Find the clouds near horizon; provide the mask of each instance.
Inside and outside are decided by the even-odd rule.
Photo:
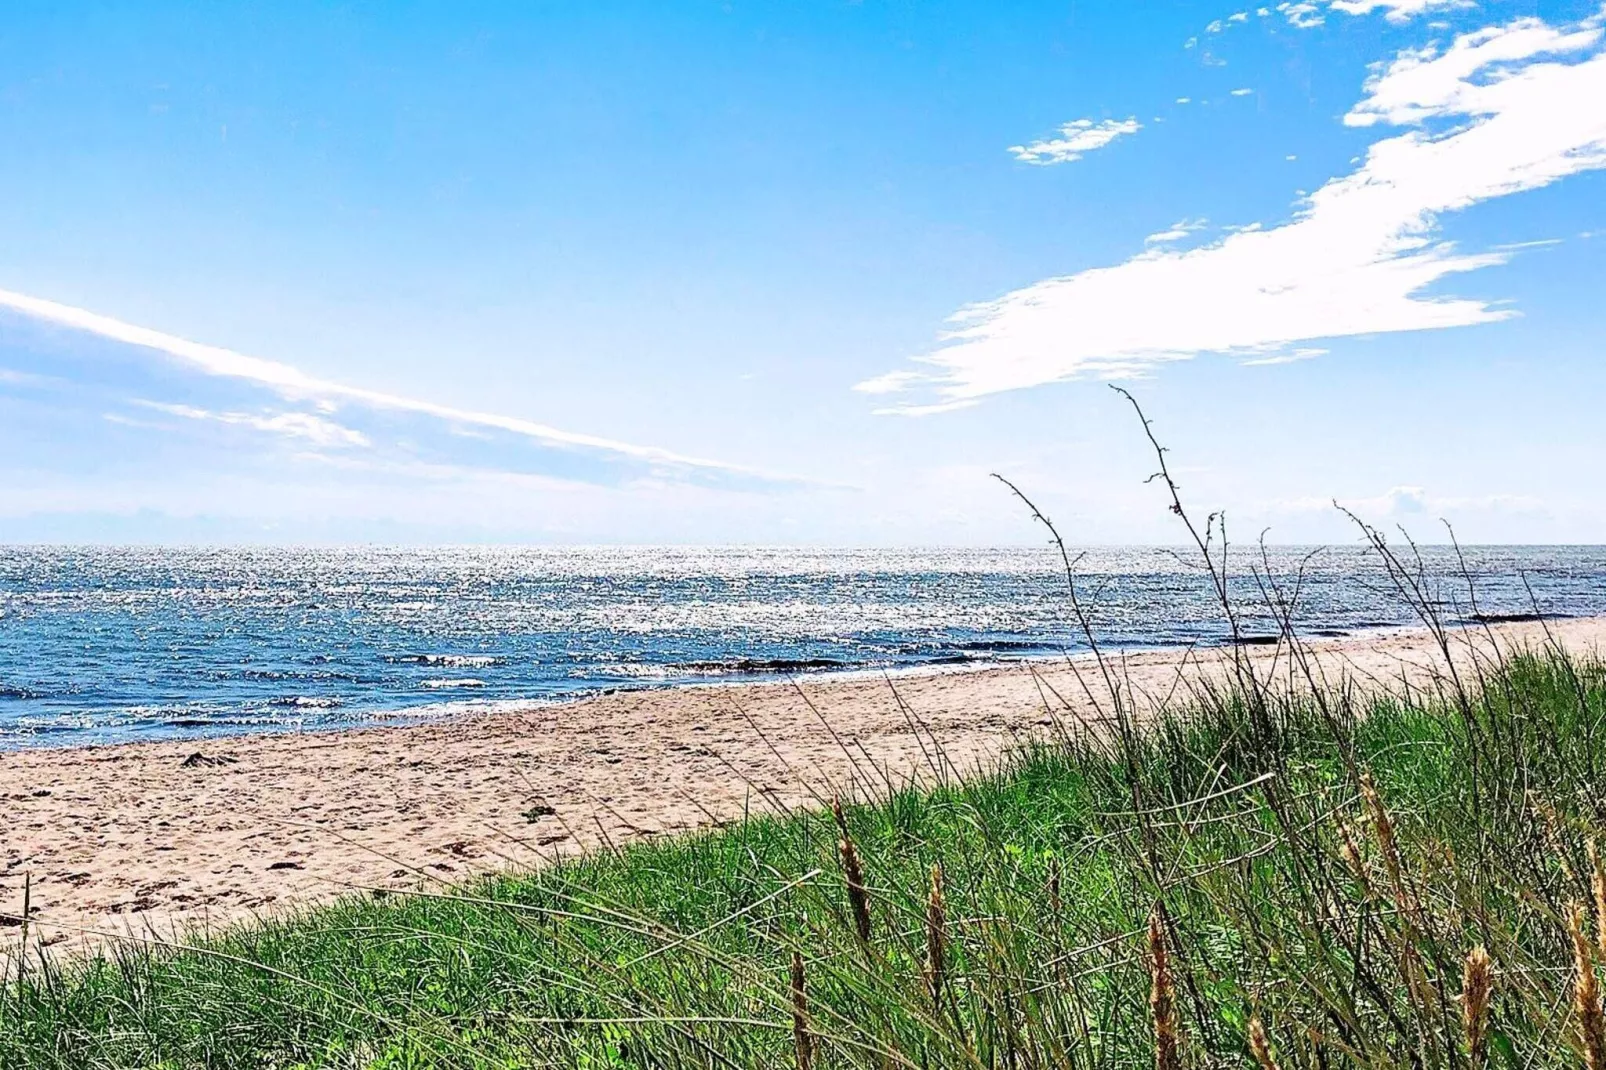
[[[1356,171],[1330,180],[1299,204],[1288,223],[1246,228],[1185,252],[1156,247],[1116,265],[1045,280],[956,311],[938,349],[916,358],[915,365],[859,383],[859,391],[884,395],[920,391],[919,397],[880,410],[921,415],[967,406],[990,394],[1083,377],[1124,378],[1207,353],[1244,355],[1266,363],[1298,344],[1340,337],[1475,326],[1518,314],[1495,302],[1433,293],[1434,283],[1509,261],[1511,249],[1463,252],[1440,234],[1441,217],[1486,201],[1542,187],[1579,172],[1606,167],[1606,55],[1596,20],[1565,27],[1526,18],[1458,35],[1449,46],[1407,50],[1377,69],[1342,122],[1353,127],[1391,126],[1409,129],[1371,144]]]

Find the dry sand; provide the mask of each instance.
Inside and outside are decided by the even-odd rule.
[[[0,943],[15,941],[25,873],[31,875],[34,930],[49,944],[130,931],[169,936],[192,923],[214,924],[327,898],[355,888],[405,888],[430,878],[456,879],[502,867],[530,866],[560,853],[714,824],[774,805],[806,803],[825,783],[846,784],[853,768],[843,748],[902,777],[923,768],[931,742],[913,732],[886,679],[868,676],[817,676],[790,683],[636,691],[445,722],[295,735],[0,753]],[[1061,660],[894,677],[897,694],[962,770],[987,760],[1024,734],[1041,731],[1060,695],[1078,718],[1097,716],[1082,682],[1097,690],[1092,662]],[[1379,687],[1429,683],[1444,665],[1427,632],[1402,631],[1314,643],[1323,671]],[[1221,671],[1225,651],[1128,655],[1121,670],[1153,702]],[[1579,653],[1606,648],[1606,617],[1550,623],[1555,638]],[[1495,628],[1500,645],[1539,643],[1543,626],[1519,623]],[[1246,648],[1262,669],[1288,670],[1279,650]],[[1490,637],[1475,628],[1457,636],[1458,658]]]

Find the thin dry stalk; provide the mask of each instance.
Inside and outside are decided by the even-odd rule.
[[[19,998],[21,997],[26,973],[31,907],[31,870],[24,873],[24,883],[18,960],[17,981]]]
[[[854,843],[848,831],[840,799],[834,799],[832,805],[833,815],[840,831],[839,853],[847,888],[847,893],[857,935],[862,944],[868,945],[871,937],[871,923],[868,892],[866,887],[862,864]]]
[[[1576,903],[1569,913],[1569,933],[1572,940],[1574,956],[1573,1000],[1580,1041],[1588,1070],[1606,1070],[1606,1011],[1603,1011],[1600,986],[1595,972],[1592,948],[1585,932],[1585,907]]]
[[[850,837],[840,796],[834,796],[831,802],[831,812],[841,838],[846,839]]]
[[[1588,857],[1591,867],[1591,886],[1595,917],[1596,941],[1602,955],[1606,955],[1606,868],[1602,862],[1596,841],[1592,837],[1587,844]]]
[[[1561,819],[1554,807],[1536,792],[1530,789],[1528,793],[1529,802],[1536,815],[1543,830],[1547,844],[1559,863],[1569,882],[1575,882],[1578,878],[1563,844]]]
[[[1147,937],[1151,985],[1150,1005],[1155,1039],[1155,1070],[1181,1070],[1180,1042],[1174,985],[1165,942],[1165,931],[1160,911],[1157,906],[1150,916]]]
[[[942,870],[940,865],[934,865],[931,870],[930,886],[926,914],[927,981],[933,1005],[940,1010],[942,994],[946,979],[946,966],[947,948],[949,939]]]
[[[1248,1028],[1248,1043],[1259,1070],[1280,1070],[1272,1054],[1268,1034],[1260,1017],[1256,1015],[1251,1018]]]
[[[1341,839],[1340,851],[1346,866],[1367,895],[1370,896],[1370,884],[1363,859],[1349,824],[1340,822],[1337,828]]]
[[[808,1023],[808,1006],[805,988],[805,975],[803,959],[800,953],[794,952],[792,956],[790,981],[793,1019],[793,1030],[797,1070],[811,1070],[814,1052],[813,1039]]]
[[[1476,946],[1466,955],[1463,968],[1462,1010],[1464,1031],[1471,1070],[1482,1070],[1487,1061],[1488,1035],[1488,1015],[1493,986],[1493,971],[1491,959],[1483,946]]]
[[[1393,822],[1369,774],[1362,774],[1360,788],[1370,816],[1375,837],[1399,908],[1411,923],[1419,928],[1423,927],[1423,919],[1420,907],[1406,882],[1403,863]]]

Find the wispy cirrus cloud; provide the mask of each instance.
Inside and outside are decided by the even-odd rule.
[[[1558,27],[1530,18],[1460,36],[1448,49],[1404,52],[1367,82],[1363,96],[1344,119],[1350,126],[1401,125],[1412,129],[1374,143],[1355,172],[1331,180],[1300,204],[1293,221],[1277,226],[1248,228],[1187,252],[1153,249],[1123,263],[1046,280],[956,312],[939,348],[899,371],[861,383],[858,389],[885,395],[923,387],[936,395],[881,411],[923,414],[972,402],[985,395],[1073,378],[1134,376],[1203,353],[1236,353],[1267,358],[1297,344],[1326,338],[1476,325],[1508,318],[1516,312],[1491,302],[1426,294],[1432,283],[1508,261],[1510,251],[1460,252],[1438,235],[1441,217],[1485,201],[1545,186],[1579,172],[1606,167],[1606,59],[1599,25]]]
[[[1298,2],[1285,1],[1276,7],[1276,11],[1284,15],[1289,24],[1302,29],[1315,28],[1325,23],[1321,8],[1311,0],[1298,0]]]
[[[358,455],[353,462],[380,468],[427,465],[541,475],[610,485],[645,479],[734,487],[787,484],[796,480],[663,449],[565,430],[518,417],[462,409],[426,400],[346,385],[311,375],[293,366],[186,339],[38,297],[0,290],[0,310],[25,324],[67,329],[71,336],[19,347],[10,356],[31,353],[38,367],[9,370],[0,383],[49,389],[50,403],[59,410],[93,408],[116,423],[153,431],[186,427],[212,427],[289,443],[304,451],[341,451]],[[87,352],[74,338],[111,346],[117,358]]]
[[[1270,355],[1242,361],[1242,365],[1247,367],[1264,366],[1274,366],[1294,363],[1315,358],[1326,354],[1328,350],[1318,347],[1300,347],[1289,351],[1276,353]]]
[[[1166,244],[1182,240],[1205,227],[1208,222],[1204,219],[1181,219],[1165,230],[1148,235],[1144,240],[1146,245]]]
[[[315,446],[330,448],[364,448],[372,446],[372,440],[365,433],[342,425],[322,416],[305,412],[283,412],[272,415],[244,412],[212,411],[189,405],[163,403],[134,398],[133,404],[183,419],[247,427],[255,430],[304,440]]]
[[[1008,151],[1020,162],[1042,166],[1061,164],[1081,159],[1085,154],[1105,147],[1121,137],[1133,134],[1143,127],[1133,118],[1118,120],[1108,119],[1097,122],[1083,118],[1062,125],[1056,137],[1034,141],[1026,145],[1011,146]]]

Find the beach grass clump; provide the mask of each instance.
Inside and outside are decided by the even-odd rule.
[[[1230,686],[1134,724],[1116,701],[1097,726],[1062,719],[1045,738],[1016,749],[996,768],[955,779],[937,761],[919,783],[863,777],[856,797],[563,862],[537,872],[378,898],[364,895],[209,936],[194,947],[110,946],[91,958],[55,956],[8,964],[0,1007],[0,1067],[363,1067],[1116,1068],[1271,1067],[1601,1067],[1606,1053],[1599,963],[1606,916],[1596,843],[1606,832],[1606,665],[1549,648],[1488,663],[1439,689],[1386,698],[1345,688]]]

